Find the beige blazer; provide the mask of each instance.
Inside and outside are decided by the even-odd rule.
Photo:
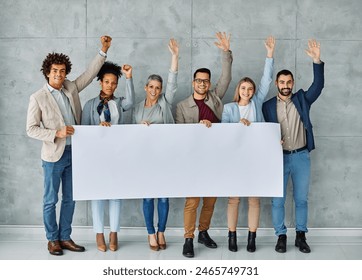
[[[50,162],[55,162],[59,160],[63,154],[65,148],[66,140],[65,138],[60,139],[55,137],[56,131],[62,128],[65,124],[64,120],[58,105],[48,88],[46,83],[42,88],[31,95],[28,108],[27,117],[26,129],[28,136],[39,140],[43,141],[41,152],[41,159]],[[98,53],[86,70],[86,71],[73,81],[65,80],[63,84],[63,92],[68,97],[77,126],[81,123],[81,112],[82,112],[79,94],[84,88],[90,84],[101,68],[105,61],[105,58]]]
[[[220,77],[215,87],[208,92],[204,102],[214,113],[219,120],[221,120],[223,109],[223,104],[221,100],[224,96],[226,92],[231,81],[231,70],[232,60],[233,60],[231,51],[226,52],[222,52],[222,72]],[[197,105],[194,100],[193,95],[192,95],[177,104],[176,109],[176,123],[199,123],[199,110]]]

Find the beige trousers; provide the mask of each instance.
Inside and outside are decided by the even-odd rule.
[[[260,198],[253,197],[249,197],[248,200],[248,223],[249,231],[253,232],[257,232],[256,231],[259,225],[260,209]],[[229,231],[236,231],[237,224],[238,218],[238,211],[239,207],[240,199],[239,197],[229,197],[228,202],[227,217],[228,221],[228,225]]]
[[[201,198],[197,197],[188,197],[186,199],[184,211],[184,228],[185,232],[184,234],[184,238],[194,238],[194,233],[196,226],[196,222],[197,210]],[[203,203],[199,219],[199,223],[198,230],[200,231],[204,231],[209,229],[211,220],[213,214],[214,208],[215,203],[217,198],[215,197],[203,197]]]

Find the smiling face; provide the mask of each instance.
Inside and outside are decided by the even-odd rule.
[[[200,72],[198,72],[195,77],[193,83],[192,81],[192,85],[194,89],[194,96],[195,98],[200,97],[205,97],[208,92],[210,88],[211,83],[210,82],[210,77],[208,73]]]
[[[117,87],[118,83],[118,81],[117,76],[111,73],[107,73],[106,75],[105,73],[101,81],[100,79],[100,83],[102,90],[102,92],[106,94],[107,97],[111,97],[114,93]]]
[[[239,103],[244,103],[248,104],[253,96],[255,92],[255,89],[253,84],[249,82],[242,82],[240,85],[239,90],[239,94],[240,100],[239,98]]]
[[[283,75],[283,74],[279,76],[276,82],[276,85],[278,89],[280,99],[281,98],[285,98],[291,95],[294,84],[294,81],[292,76],[290,75]]]
[[[146,99],[152,103],[157,102],[158,99],[162,91],[162,84],[160,81],[154,80],[150,80],[146,86],[144,88],[146,92]]]
[[[50,73],[48,75],[47,73],[48,81],[49,85],[55,89],[60,90],[66,77],[66,65],[64,64],[52,64],[50,69]]]

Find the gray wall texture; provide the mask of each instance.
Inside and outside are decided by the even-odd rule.
[[[362,19],[361,14],[362,4],[361,0],[276,0],[270,1],[220,0],[109,0],[105,1],[87,0],[1,0],[0,7],[0,126],[0,225],[42,225],[42,207],[43,179],[40,156],[41,142],[27,137],[25,130],[26,116],[29,96],[46,83],[40,71],[42,61],[49,52],[62,52],[69,55],[73,64],[73,69],[68,78],[73,79],[83,71],[100,46],[100,36],[107,33],[114,38],[107,59],[121,64],[128,63],[134,66],[134,79],[137,102],[144,98],[143,86],[149,73],[157,73],[166,78],[170,62],[170,56],[167,46],[169,38],[174,37],[180,42],[179,88],[175,104],[190,95],[192,74],[199,67],[211,68],[214,84],[220,73],[220,51],[214,45],[216,31],[231,33],[231,47],[234,56],[233,79],[224,101],[230,102],[237,82],[243,76],[251,76],[256,82],[260,81],[265,55],[263,40],[269,35],[274,35],[277,40],[275,56],[275,72],[287,67],[294,73],[296,81],[295,90],[309,87],[312,80],[312,61],[304,52],[309,38],[315,38],[321,42],[322,59],[325,63],[325,87],[322,95],[312,108],[312,119],[314,126],[317,148],[312,153],[312,178],[310,190],[310,205],[309,227],[320,228],[362,228],[361,198],[362,194],[361,174],[362,168],[362,120],[361,116],[362,94]],[[127,200],[122,203],[122,226],[144,227],[141,200]],[[183,199],[171,199],[168,227],[183,227]],[[77,202],[73,225],[92,226],[90,202]],[[214,227],[226,228],[226,198],[220,198],[217,202],[212,223]],[[271,228],[270,199],[263,197],[260,227]],[[81,93],[82,103],[98,94],[100,85],[95,81]],[[289,187],[286,218],[288,227],[294,227],[294,208]],[[239,227],[247,227],[246,200],[242,198],[239,221]],[[124,80],[117,89],[117,96],[124,93]],[[269,98],[276,94],[275,86],[271,87]]]

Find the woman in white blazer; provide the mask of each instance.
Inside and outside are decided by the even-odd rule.
[[[86,102],[83,110],[82,119],[82,125],[96,125],[107,126],[116,125],[124,123],[123,112],[132,108],[134,101],[134,89],[132,77],[132,67],[128,65],[119,66],[111,62],[105,62],[97,75],[101,88],[100,94],[96,97]],[[105,205],[108,201],[109,211],[109,223],[110,225],[109,248],[112,252],[118,250],[118,242],[117,233],[120,229],[120,221],[121,199],[111,199],[109,200],[91,200],[92,209],[93,227],[96,234],[96,241],[98,250],[105,252],[107,247],[106,247],[104,235],[104,217]],[[121,98],[113,96],[118,84],[118,80],[122,73],[126,76],[126,96]]]
[[[249,126],[251,122],[263,122],[262,105],[268,93],[272,81],[273,67],[273,56],[275,43],[275,39],[271,36],[266,39],[265,44],[267,51],[263,75],[259,86],[257,90],[254,82],[251,78],[247,77],[242,78],[236,86],[234,98],[232,103],[225,104],[223,111],[222,118],[222,123],[242,123],[245,125]],[[259,223],[260,209],[260,199],[255,197],[248,197],[248,225],[249,229],[247,249],[248,252],[254,252],[256,249],[255,243],[256,233]],[[229,197],[227,215],[229,232],[228,236],[229,250],[235,252],[238,250],[237,244],[236,231],[238,216],[238,210],[240,201],[240,197]]]

